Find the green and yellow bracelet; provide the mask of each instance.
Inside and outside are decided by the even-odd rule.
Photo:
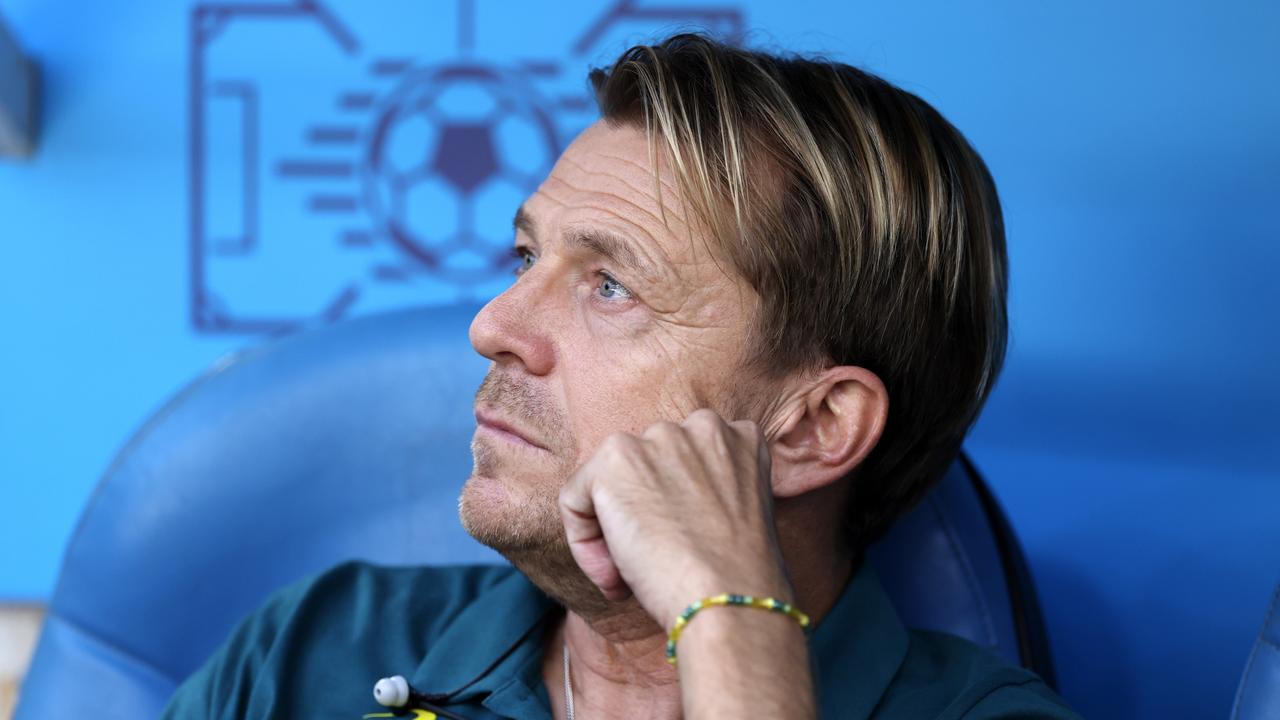
[[[811,626],[809,616],[787,603],[771,597],[756,597],[748,595],[732,594],[725,593],[701,599],[688,606],[676,620],[669,633],[666,649],[666,659],[673,666],[677,664],[676,645],[685,627],[693,616],[703,608],[717,606],[733,606],[748,607],[771,611],[787,615],[797,621],[807,635]]]

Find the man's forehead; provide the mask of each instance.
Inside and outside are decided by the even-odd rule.
[[[614,125],[602,120],[591,124],[575,138],[561,155],[550,176],[570,181],[588,176],[607,181],[611,180],[655,202],[659,191],[668,210],[680,210],[680,195],[674,175],[660,141],[654,141],[640,128],[624,124]],[[655,188],[655,179],[659,187]]]
[[[601,121],[589,127],[566,149],[547,178],[521,209],[518,227],[571,236],[595,226],[633,242],[635,251],[662,265],[684,265],[697,260],[707,260],[705,251],[692,256],[705,243],[691,231],[677,184],[660,147],[654,147],[654,159],[650,158],[649,139],[643,131],[629,126],[611,126]]]

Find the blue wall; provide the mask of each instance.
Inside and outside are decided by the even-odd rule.
[[[632,41],[685,21],[748,34],[758,45],[821,51],[876,71],[931,101],[967,134],[992,167],[1005,205],[1013,270],[1013,337],[1007,371],[970,445],[1023,535],[1049,618],[1064,694],[1090,717],[1191,717],[1224,714],[1280,566],[1280,443],[1276,266],[1280,263],[1280,6],[1273,3],[858,3],[740,0],[638,3],[686,11],[655,17],[599,2],[331,1],[313,11],[262,1],[252,13],[223,16],[179,2],[4,0],[0,14],[43,67],[46,94],[40,153],[28,163],[0,162],[0,599],[42,599],[52,590],[61,550],[98,475],[133,429],[174,390],[224,353],[300,325],[397,306],[487,296],[503,282],[493,269],[515,201],[558,148],[591,118],[582,73]]]

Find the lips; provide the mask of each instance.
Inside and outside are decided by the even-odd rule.
[[[500,434],[509,436],[515,442],[522,442],[538,449],[547,450],[544,446],[535,440],[528,434],[509,421],[498,416],[486,408],[476,408],[475,415],[477,425]]]

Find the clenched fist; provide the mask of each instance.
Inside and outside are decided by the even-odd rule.
[[[726,421],[711,410],[697,410],[681,423],[657,422],[638,436],[620,433],[606,437],[592,457],[577,469],[560,493],[559,505],[572,555],[585,574],[612,601],[624,600],[632,593],[652,618],[669,631],[677,615],[693,600],[724,592],[764,595],[791,601],[793,592],[787,580],[774,528],[769,450],[762,432],[753,421]]]

